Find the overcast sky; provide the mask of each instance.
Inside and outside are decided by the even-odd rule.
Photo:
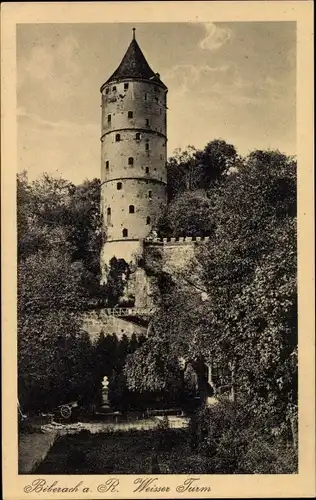
[[[211,139],[221,138],[235,145],[240,154],[245,154],[254,149],[277,149],[288,154],[296,154],[296,24],[288,22],[251,22],[245,23],[175,23],[135,24],[137,40],[149,64],[168,87],[168,157],[177,148],[184,148],[189,144],[201,149]],[[25,24],[18,26],[17,35],[18,162],[19,170],[26,169],[33,180],[43,172],[59,174],[77,184],[85,178],[100,177],[100,87],[118,66],[132,38],[132,24]]]

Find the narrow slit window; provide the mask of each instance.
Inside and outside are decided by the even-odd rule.
[[[149,167],[146,167],[145,172],[148,173],[149,173]]]
[[[122,231],[122,236],[124,237],[128,237],[128,231],[125,227]]]
[[[149,152],[149,143],[147,142],[145,147],[147,152],[148,150]]]
[[[146,126],[149,126],[149,119],[146,119]]]
[[[109,114],[107,118],[108,123],[111,123],[111,114]]]
[[[149,225],[151,221],[151,219],[148,215],[146,219],[146,224]]]
[[[109,170],[109,161],[107,160],[105,164],[106,170]]]
[[[152,190],[149,190],[148,193],[148,198],[151,199],[152,199]]]
[[[129,208],[129,212],[130,214],[134,214],[135,213],[135,209],[134,205],[130,205]]]
[[[128,160],[128,165],[133,166],[134,164],[134,158],[133,157],[129,157]]]
[[[107,215],[110,216],[111,214],[111,209],[109,206],[107,209]]]
[[[122,188],[122,182],[118,182],[117,185],[117,190],[121,190]]]
[[[140,133],[136,133],[136,140],[140,140],[141,138],[141,134]]]
[[[115,139],[116,142],[120,142],[121,138],[120,134],[116,134]]]
[[[128,117],[129,119],[133,118],[133,111],[128,111]]]
[[[108,94],[109,92],[109,88],[106,88],[105,93]]]
[[[124,90],[127,90],[129,88],[129,84],[128,83],[124,83]]]
[[[144,99],[147,100],[147,93],[144,94]]]

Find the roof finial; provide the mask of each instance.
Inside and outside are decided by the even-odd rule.
[[[136,28],[134,28],[132,29],[133,33],[133,38],[135,41],[135,34]]]

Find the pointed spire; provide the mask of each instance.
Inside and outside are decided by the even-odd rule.
[[[160,80],[159,75],[152,70],[146,60],[137,42],[135,37],[135,33],[136,29],[133,27],[133,37],[131,42],[120,64],[116,70],[111,76],[105,83],[107,84],[113,81],[116,81],[122,79],[134,79],[149,80],[157,83],[161,85],[166,88],[162,81]]]

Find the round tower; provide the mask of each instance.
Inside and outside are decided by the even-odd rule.
[[[160,75],[153,72],[146,60],[135,38],[135,30],[133,30],[133,38],[119,66],[108,80],[101,86],[102,102],[101,153],[102,157],[101,170],[101,212],[103,217],[104,241],[101,254],[101,266],[104,278],[106,266],[112,257],[122,258],[129,264],[133,259],[133,255],[142,248],[142,240],[148,236],[165,206],[167,201],[166,184],[167,180],[166,165],[167,156],[166,115],[167,88],[160,79]]]

